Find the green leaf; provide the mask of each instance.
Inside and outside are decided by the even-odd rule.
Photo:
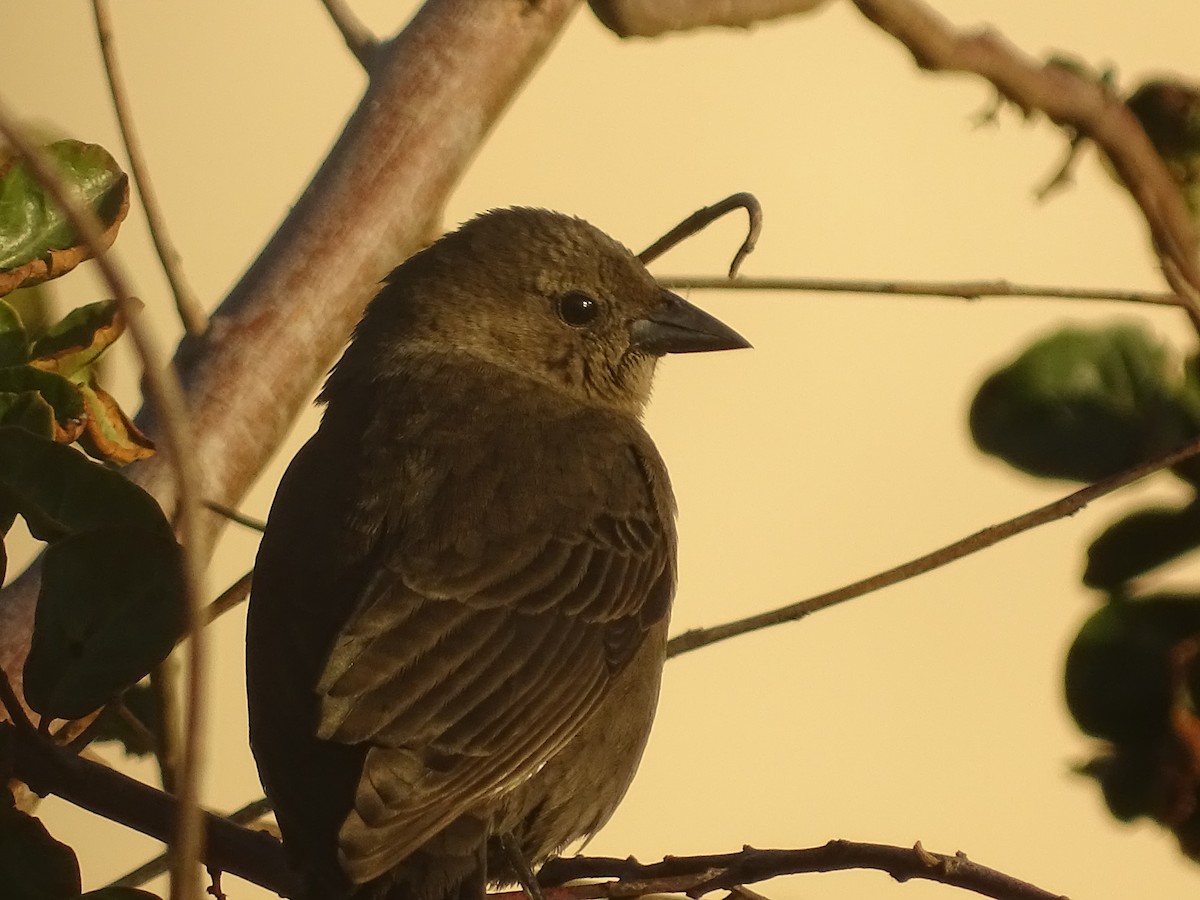
[[[9,366],[25,363],[28,359],[30,349],[25,329],[18,311],[4,300],[0,300],[0,366]]]
[[[1200,87],[1175,79],[1154,79],[1141,84],[1125,102],[1138,120],[1183,194],[1194,223],[1200,213]]]
[[[86,408],[84,398],[79,388],[65,377],[27,365],[0,368],[0,392],[24,393],[36,390],[52,408],[61,433],[56,434],[56,438],[67,443],[76,439],[84,428]]]
[[[78,863],[72,849],[53,838],[38,819],[18,810],[13,806],[10,797],[5,801],[0,801],[0,896],[7,900],[73,900],[80,896],[81,882]]]
[[[22,393],[0,392],[0,425],[17,427],[51,441],[55,438],[55,422],[54,409],[41,394],[35,391],[27,391]]]
[[[42,715],[64,719],[80,718],[101,706],[117,694],[133,685],[164,660],[184,631],[180,550],[166,522],[155,525],[119,525],[72,535],[52,543],[46,552],[30,650],[24,669],[25,696],[31,707]]]
[[[161,509],[151,496],[119,474],[91,461],[72,448],[41,438],[21,429],[0,426],[0,497],[23,516],[34,536],[42,540],[52,540],[71,534],[115,525],[144,525],[165,521]]]
[[[1088,563],[1082,580],[1086,585],[1097,588],[1113,588],[1200,546],[1200,504],[1194,503],[1181,509],[1164,507],[1140,510],[1111,525],[1092,543],[1087,552]]]
[[[1171,651],[1177,644],[1200,633],[1200,594],[1162,594],[1135,600],[1113,597],[1085,622],[1068,652],[1064,682],[1068,708],[1082,732],[1120,744],[1143,744],[1160,739],[1168,730],[1170,712],[1179,688],[1172,666]]]
[[[1195,432],[1187,406],[1181,397],[1183,383],[1165,350],[1139,325],[1120,325],[1097,329],[1067,328],[1036,341],[1015,360],[986,379],[976,395],[970,411],[970,427],[977,446],[1022,470],[1041,477],[1096,481],[1178,446]]]
[[[84,305],[73,310],[36,341],[32,349],[32,365],[68,377],[74,377],[83,369],[94,362],[125,330],[125,320],[116,301],[108,300]]]
[[[92,255],[91,249],[83,245],[53,199],[42,188],[24,164],[12,156],[0,169],[0,294],[63,274]],[[112,243],[118,226],[128,209],[128,180],[114,160],[101,146],[65,139],[43,148],[61,176],[75,188],[81,200],[95,211],[105,229],[105,247]]]

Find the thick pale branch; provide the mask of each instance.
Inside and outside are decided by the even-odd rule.
[[[681,31],[704,27],[738,27],[747,28],[758,22],[809,11],[822,4],[825,0],[588,0],[593,12],[604,25],[621,37],[649,37],[675,31]]]

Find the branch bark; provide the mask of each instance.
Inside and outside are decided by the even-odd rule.
[[[620,37],[651,37],[674,31],[680,31],[706,27],[735,27],[748,28],[758,22],[809,11],[822,4],[825,0],[588,0],[592,11],[601,22]]]

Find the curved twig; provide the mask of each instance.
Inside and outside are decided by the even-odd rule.
[[[719,202],[701,209],[693,213],[640,253],[637,257],[643,264],[647,265],[687,238],[694,235],[718,218],[735,209],[741,208],[746,210],[749,220],[747,237],[737,251],[730,266],[728,278],[732,279],[736,276],[742,262],[754,249],[762,229],[762,208],[755,196],[747,192],[742,192],[730,196]]]

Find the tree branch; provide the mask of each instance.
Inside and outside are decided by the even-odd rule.
[[[654,864],[642,864],[633,859],[575,857],[552,860],[542,868],[538,879],[551,884],[584,878],[615,878],[619,881],[545,889],[546,900],[585,900],[589,898],[626,898],[666,891],[697,897],[717,889],[731,890],[743,884],[758,882],[784,875],[857,869],[878,869],[900,882],[920,878],[971,891],[998,900],[1067,900],[1063,897],[1013,877],[970,861],[964,854],[947,855],[928,852],[918,843],[911,848],[836,840],[816,848],[784,850],[763,850],[747,847],[740,852],[710,856],[670,857]]]
[[[78,806],[167,843],[173,839],[178,804],[174,798],[108,767],[65,752],[48,741],[17,734],[14,741],[14,774],[40,795],[54,794]],[[264,831],[254,831],[208,813],[202,813],[204,836],[202,860],[211,867],[243,878],[284,895],[289,895],[295,887],[280,842]]]

